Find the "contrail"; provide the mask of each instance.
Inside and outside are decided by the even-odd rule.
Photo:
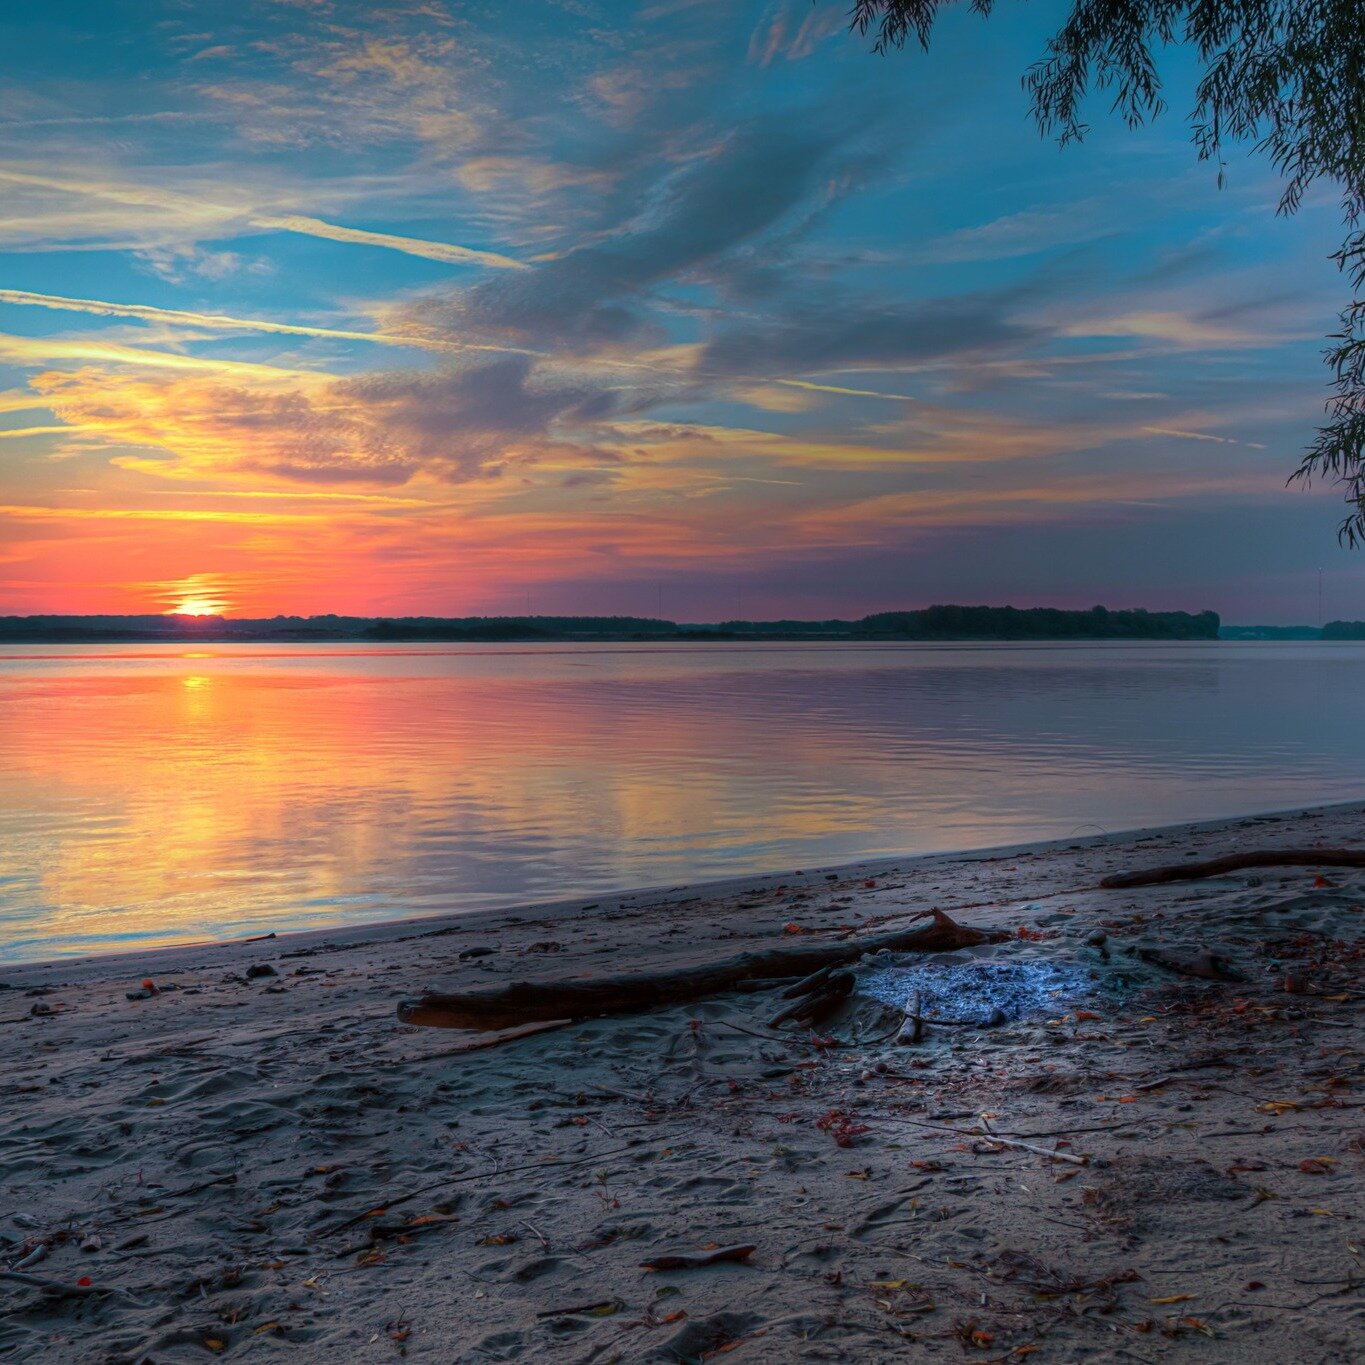
[[[265,229],[287,231],[334,241],[381,247],[449,264],[474,264],[493,268],[525,270],[531,268],[525,263],[501,254],[441,242],[352,228],[297,214],[278,217],[251,217],[251,225]]]
[[[222,204],[185,194],[98,181],[69,180],[27,172],[0,169],[0,182],[48,189],[134,206],[158,208],[183,215],[192,224],[226,226],[234,221],[244,221],[256,229],[284,231],[330,240],[380,247],[449,264],[476,265],[502,269],[530,269],[527,264],[505,255],[447,243],[347,227],[302,215],[260,215],[251,210]]]
[[[383,345],[416,348],[446,352],[485,351],[534,355],[539,353],[507,347],[466,343],[406,334],[345,330],[233,317],[229,315],[203,313],[138,304],[121,304],[107,301],[56,296],[20,290],[0,288],[0,302],[103,316],[130,317],[153,322],[170,322],[210,329],[248,331],[367,342]]]

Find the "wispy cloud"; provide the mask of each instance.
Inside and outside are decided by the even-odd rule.
[[[448,264],[484,266],[488,268],[522,270],[529,268],[525,263],[498,253],[423,239],[353,228],[299,215],[287,215],[282,217],[254,216],[250,221],[252,226],[263,229],[291,232],[338,242],[383,248]]]
[[[919,401],[913,396],[866,389],[841,386],[794,379],[779,379],[771,381],[777,384],[793,388],[840,395],[865,397],[911,403]]]
[[[30,367],[63,361],[92,362],[143,368],[180,370],[246,376],[258,379],[277,380],[311,379],[316,377],[312,372],[241,361],[205,358],[169,352],[149,350],[95,339],[81,340],[29,337],[0,332],[0,359],[22,366]]]
[[[34,242],[48,244],[62,237],[98,246],[91,238],[104,234],[116,239],[108,244],[115,249],[127,249],[129,234],[142,234],[154,246],[168,239],[219,240],[250,232],[277,231],[388,250],[448,264],[512,270],[526,269],[525,263],[503,254],[458,244],[352,227],[301,214],[270,212],[248,202],[222,201],[217,192],[203,197],[151,186],[81,176],[62,177],[12,167],[0,169],[0,183],[47,191],[74,199],[99,201],[139,210],[135,216],[121,215],[112,219],[88,215],[46,214],[41,206],[27,215],[0,212],[0,241],[21,247]]]
[[[0,440],[9,439],[20,439],[56,433],[69,433],[76,429],[62,425],[43,425],[18,428],[0,429]]]
[[[423,349],[448,353],[467,351],[509,353],[519,348],[466,343],[439,337],[341,329],[163,308],[149,305],[115,303],[110,301],[73,298],[0,288],[0,303],[111,317],[129,317],[151,322],[178,324],[209,331],[242,331],[363,342],[386,346]],[[535,354],[520,349],[521,354]]]
[[[1220,436],[1209,433],[1152,426],[1146,426],[1141,429],[1147,433],[1189,440],[1229,445],[1240,445],[1258,449],[1268,449],[1263,443],[1239,441],[1233,438]]]

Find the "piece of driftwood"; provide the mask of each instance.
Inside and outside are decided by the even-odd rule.
[[[981,1020],[942,1018],[937,1016],[924,1016],[921,1012],[921,995],[916,991],[903,1007],[904,1019],[895,1038],[896,1045],[915,1045],[923,1040],[925,1025],[982,1029],[998,1027],[1008,1022],[1008,1017],[1002,1009],[994,1007],[986,1018]]]
[[[692,1253],[663,1254],[641,1263],[641,1268],[652,1271],[683,1270],[699,1269],[722,1263],[745,1262],[757,1247],[753,1244],[735,1244]]]
[[[831,972],[818,981],[815,987],[774,1016],[768,1023],[768,1028],[775,1029],[789,1022],[809,1027],[819,1023],[842,1006],[856,984],[855,973],[845,970]]]
[[[408,1066],[480,1051],[569,1026],[574,1021],[566,1019],[560,1019],[534,1023],[504,1031],[489,1033],[455,1047],[413,1056],[373,1059],[368,1062],[368,1066]]]
[[[1060,1161],[1080,1166],[1089,1164],[1089,1155],[1076,1155],[1065,1153],[1035,1145],[1019,1140],[996,1135],[990,1132],[981,1135],[983,1141],[993,1143],[1000,1147],[1022,1150],[1053,1160]]]
[[[1138,947],[1132,951],[1140,959],[1163,969],[1180,975],[1208,980],[1226,982],[1243,982],[1247,979],[1216,952],[1204,949],[1188,953],[1181,953],[1154,947]]]
[[[827,966],[839,966],[880,950],[942,952],[1002,941],[1009,935],[958,924],[940,910],[926,912],[933,922],[921,927],[806,946],[788,946],[752,952],[697,966],[576,980],[516,981],[503,985],[485,985],[460,992],[427,994],[416,1001],[401,1001],[396,1009],[401,1022],[423,1026],[481,1030],[504,1029],[534,1022],[567,1018],[576,1020],[612,1014],[636,1012],[721,994],[750,979],[804,976]]]
[[[897,1045],[914,1045],[920,1043],[923,1037],[923,1019],[921,1013],[921,994],[915,991],[907,1001],[904,1010],[905,1018],[895,1039]]]
[[[1143,871],[1118,873],[1103,878],[1100,883],[1101,888],[1117,889],[1207,878],[1251,868],[1285,866],[1365,867],[1365,851],[1345,849],[1282,849],[1245,852],[1203,861],[1193,861],[1154,868]]]

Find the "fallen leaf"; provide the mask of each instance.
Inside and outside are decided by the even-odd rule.
[[[1149,1299],[1149,1302],[1155,1305],[1168,1305],[1193,1300],[1199,1296],[1187,1293],[1157,1297]]]
[[[1277,1115],[1297,1110],[1301,1107],[1298,1102],[1286,1100],[1271,1100],[1256,1106],[1256,1111]]]
[[[1335,1164],[1335,1158],[1325,1156],[1306,1159],[1300,1162],[1299,1169],[1303,1174],[1330,1174]]]

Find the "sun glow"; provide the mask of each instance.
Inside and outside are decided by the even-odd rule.
[[[167,614],[195,617],[222,616],[223,603],[202,597],[188,597],[170,610]]]
[[[200,574],[162,585],[162,599],[167,604],[164,615],[192,618],[220,617],[227,613],[232,605],[221,581],[215,575]]]

